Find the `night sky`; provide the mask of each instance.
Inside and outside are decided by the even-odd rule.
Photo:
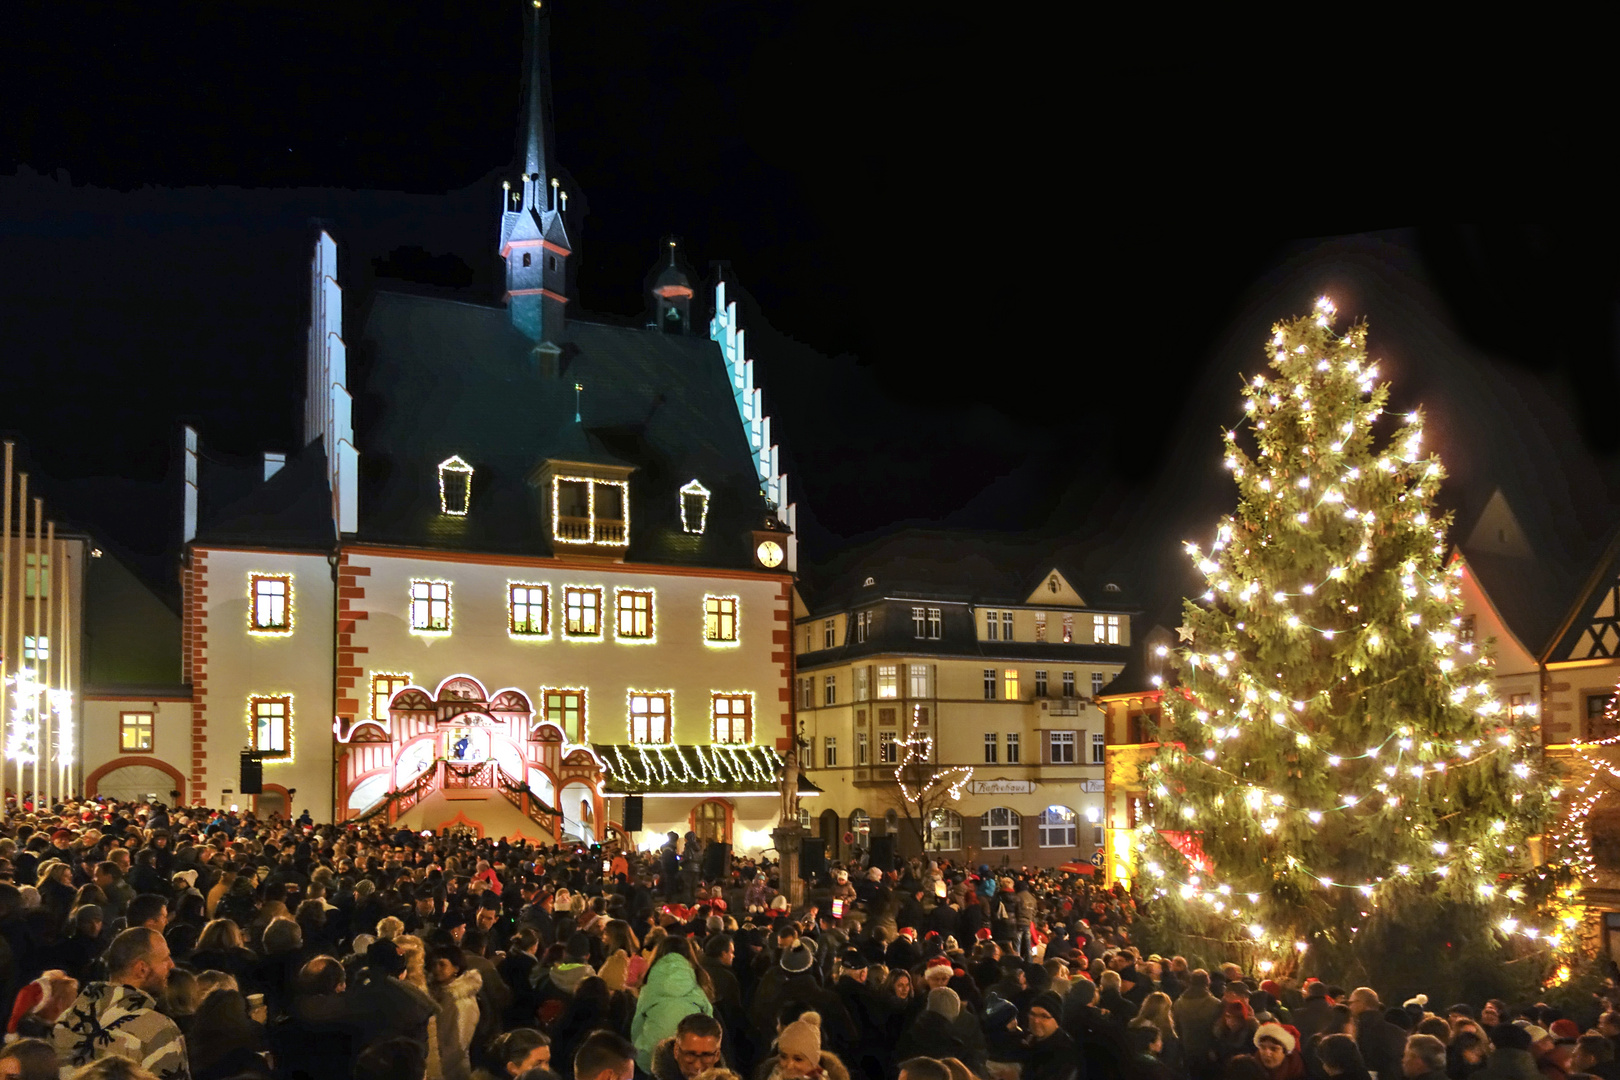
[[[1585,220],[1556,226],[1452,225],[1538,210],[1444,182],[1452,165],[1403,182],[1393,148],[1306,129],[1192,68],[1143,60],[1061,23],[918,16],[909,6],[557,0],[551,24],[557,155],[566,186],[588,211],[575,239],[580,309],[635,317],[664,236],[678,236],[687,265],[706,277],[718,261],[743,291],[744,326],[800,511],[804,555],[811,564],[902,524],[978,529],[1069,541],[1156,610],[1183,587],[1177,541],[1201,534],[1232,496],[1218,464],[1218,430],[1238,417],[1237,374],[1257,369],[1267,328],[1329,291],[1348,317],[1366,317],[1398,407],[1423,402],[1454,481],[1447,496],[1465,521],[1497,484],[1526,493],[1556,558],[1580,559],[1616,522],[1618,228]],[[248,455],[295,448],[301,422],[309,249],[318,223],[340,241],[350,311],[378,277],[424,281],[483,301],[497,296],[498,183],[515,176],[523,2],[422,5],[343,2],[127,5],[96,12],[93,31],[43,2],[15,8],[0,139],[0,429],[20,441],[59,518],[88,525],[151,578],[169,577],[179,529],[178,428],[196,424],[207,452]]]

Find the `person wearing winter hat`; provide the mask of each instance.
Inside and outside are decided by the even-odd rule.
[[[849,1073],[841,1061],[832,1053],[822,1049],[821,1030],[821,1017],[817,1012],[811,1011],[803,1014],[795,1021],[785,1026],[776,1041],[776,1056],[767,1075],[767,1080],[849,1080]]]
[[[1305,1075],[1304,1061],[1299,1051],[1297,1031],[1290,1026],[1272,1022],[1259,1025],[1254,1034],[1255,1058],[1265,1070],[1269,1080],[1298,1080]]]
[[[1064,1080],[1072,1074],[1078,1050],[1071,1036],[1060,1027],[1063,1010],[1062,999],[1054,992],[1046,991],[1039,994],[1031,1001],[1027,1015],[1030,1034],[1029,1054],[1021,1074],[1022,1080]]]

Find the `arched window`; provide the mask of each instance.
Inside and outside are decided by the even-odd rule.
[[[1044,810],[1038,820],[1039,846],[1044,847],[1074,847],[1076,843],[1076,814],[1071,808],[1059,805],[1051,805]]]
[[[527,267],[531,266],[532,262],[532,255],[528,252],[524,252],[522,258],[522,266]]]
[[[730,841],[728,826],[728,815],[726,805],[718,800],[708,800],[698,804],[694,814],[694,832],[707,843],[726,843]]]
[[[886,835],[893,836],[897,836],[899,832],[899,818],[896,810],[892,809],[885,812],[885,829]]]
[[[863,849],[869,847],[871,824],[869,816],[863,809],[858,808],[850,812],[849,819],[849,830],[854,838],[853,843]]]
[[[962,817],[957,813],[949,809],[941,808],[933,811],[929,820],[929,835],[927,849],[935,851],[956,851],[962,849]]]
[[[1010,808],[998,807],[986,811],[980,818],[983,846],[987,849],[1015,849],[1021,847],[1021,816]]]

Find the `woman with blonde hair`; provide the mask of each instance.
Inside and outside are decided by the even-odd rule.
[[[400,918],[393,916],[388,916],[378,921],[376,929],[376,938],[380,940],[396,940],[404,934],[404,923]]]
[[[404,981],[424,992],[433,1000],[438,1011],[435,1021],[427,1024],[428,1039],[425,1080],[446,1080],[442,1061],[439,1034],[441,1024],[445,1023],[448,1011],[446,1006],[433,997],[426,978],[426,951],[422,940],[415,935],[401,934],[391,940],[405,963]],[[456,1018],[451,1018],[448,1022],[454,1023]]]
[[[1160,1031],[1162,1046],[1157,1058],[1177,1076],[1184,1072],[1184,1051],[1175,1026],[1172,1009],[1173,1002],[1167,993],[1156,991],[1145,997],[1131,1026],[1151,1025]]]

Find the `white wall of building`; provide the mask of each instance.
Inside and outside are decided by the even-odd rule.
[[[252,805],[239,791],[240,752],[250,746],[249,699],[255,695],[292,695],[291,756],[264,760],[264,784],[298,791],[291,804],[296,812],[307,807],[322,818],[330,813],[333,753],[333,582],[327,556],[201,548],[193,551],[193,571],[206,577],[194,590],[201,640],[193,649],[192,672],[194,695],[202,706],[203,744],[187,768],[191,777],[201,765],[202,784],[194,784],[187,797],[217,806]],[[292,630],[286,634],[253,633],[249,626],[249,586],[253,574],[286,574],[292,577]],[[171,742],[167,726],[161,735],[166,744]]]

